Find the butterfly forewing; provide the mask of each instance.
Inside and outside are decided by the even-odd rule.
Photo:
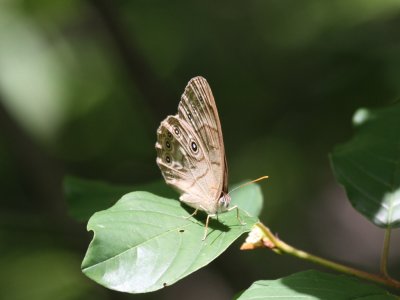
[[[228,172],[225,154],[221,125],[215,101],[210,87],[207,81],[202,77],[198,76],[190,80],[181,98],[178,108],[178,115],[189,123],[195,130],[203,141],[207,148],[214,173],[218,176],[219,181],[222,185],[221,190],[227,193],[228,187],[228,179],[227,172]]]
[[[210,88],[206,80],[201,77],[194,77],[188,84],[182,96],[177,115],[167,117],[161,124],[157,132],[157,162],[167,183],[177,189],[181,194],[180,200],[195,208],[204,210],[210,214],[214,214],[218,208],[217,202],[223,192],[227,193],[227,169],[221,127],[215,102]]]

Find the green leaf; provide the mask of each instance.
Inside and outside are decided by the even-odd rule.
[[[107,208],[114,204],[117,200],[125,194],[135,190],[143,190],[158,194],[165,197],[174,197],[178,194],[170,188],[168,188],[163,180],[141,185],[133,186],[113,185],[100,181],[90,180],[69,176],[64,179],[64,192],[68,204],[69,214],[76,219],[80,221],[86,221],[96,212]]]
[[[231,207],[235,205],[246,211],[249,215],[254,216],[259,216],[262,210],[263,202],[263,197],[261,189],[258,184],[252,184],[236,190],[230,194],[231,198]],[[234,185],[231,191],[237,187],[249,181],[247,181],[236,185]]]
[[[181,205],[179,201],[160,197],[147,192],[133,192],[124,196],[111,208],[94,214],[89,220],[88,229],[94,231],[94,236],[82,264],[82,270],[89,277],[100,284],[111,289],[131,293],[141,293],[153,291],[172,284],[209,263],[223,252],[233,242],[242,234],[250,231],[253,225],[257,222],[257,218],[247,216],[245,212],[240,209],[240,217],[246,224],[242,226],[236,216],[236,210],[220,214],[217,219],[211,219],[209,226],[209,232],[206,239],[202,241],[205,228],[204,224],[206,216],[203,212],[194,217],[187,218],[194,210]]]
[[[356,129],[355,136],[347,143],[336,147],[330,157],[335,176],[344,187],[353,207],[379,227],[400,226],[400,103],[396,104],[382,109],[373,110],[361,109],[356,112],[353,119]]]
[[[299,299],[303,300],[307,299],[342,300],[353,300],[358,299],[367,300],[378,300],[395,299],[397,298],[378,286],[365,283],[355,278],[345,275],[336,275],[328,274],[312,270],[294,274],[287,277],[275,280],[262,280],[254,282],[248,289],[237,298],[239,300],[251,300],[255,299],[259,300],[268,299]]]

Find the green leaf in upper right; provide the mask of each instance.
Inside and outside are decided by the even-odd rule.
[[[353,207],[376,225],[382,227],[399,227],[400,223],[400,102],[390,106],[379,109],[360,109],[354,114],[353,121],[355,128],[354,137],[346,143],[338,146],[334,149],[330,156],[333,170],[338,182],[342,184]]]

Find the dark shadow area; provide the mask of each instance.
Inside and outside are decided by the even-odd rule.
[[[210,231],[211,229],[226,232],[230,230],[229,226],[228,226],[224,224],[218,220],[218,215],[214,217],[210,217],[208,226]],[[199,210],[195,215],[191,217],[195,218],[195,219],[203,224],[205,229],[205,227],[207,218],[207,213]],[[189,215],[193,214],[195,209],[181,202],[181,207],[187,211]]]

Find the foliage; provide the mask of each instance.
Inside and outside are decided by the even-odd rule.
[[[120,291],[135,293],[142,293],[156,290],[172,284],[209,263],[226,250],[229,245],[245,232],[250,231],[253,225],[257,222],[257,218],[247,216],[244,211],[240,210],[240,218],[247,224],[241,225],[234,211],[219,215],[217,220],[210,221],[207,238],[202,240],[204,232],[204,215],[196,218],[190,217],[190,213],[175,200],[162,198],[146,192],[132,192],[124,196],[111,208],[97,213],[89,220],[88,229],[94,231],[94,237],[82,264],[82,270],[89,277],[106,287]]]
[[[93,0],[88,1],[2,0],[0,4],[0,222],[0,299],[54,299],[54,295],[65,300],[90,299],[175,299],[184,288],[200,299],[226,299],[260,279],[278,279],[308,268],[311,256],[304,253],[307,263],[273,253],[296,255],[298,247],[369,270],[375,270],[385,234],[383,262],[375,282],[386,283],[388,278],[400,278],[400,252],[396,188],[396,165],[395,141],[384,142],[381,135],[368,136],[370,127],[384,127],[396,137],[396,105],[379,109],[400,95],[400,75],[399,36],[400,4],[398,0],[372,1],[357,0],[253,1],[245,4],[241,1],[221,2],[209,0],[198,2],[166,1],[162,2]],[[207,267],[166,288],[154,292],[132,296],[106,289],[83,274],[79,268],[93,233],[86,230],[85,223],[95,213],[109,208],[125,194],[135,191],[147,191],[160,197],[177,199],[178,195],[165,186],[155,162],[155,129],[166,115],[175,113],[182,89],[189,79],[197,74],[206,77],[212,87],[221,118],[228,161],[230,184],[266,175],[271,177],[260,185],[265,201],[255,201],[254,195],[242,188],[234,192],[248,194],[239,206],[255,216],[263,206],[259,219],[270,227],[275,237],[291,242],[295,248],[277,239],[279,248],[261,231],[250,232],[251,238],[261,238],[256,244],[250,239],[247,244],[262,249],[248,253],[240,252],[237,246],[242,237]],[[364,136],[366,148],[380,150],[389,161],[381,164],[375,154],[369,159],[352,145],[359,143],[359,133]],[[352,139],[351,115],[360,107],[365,107],[356,116],[355,134]],[[373,143],[372,138],[389,146],[384,149]],[[359,196],[360,181],[366,193],[368,197]],[[333,176],[326,155],[332,149],[331,157]],[[357,163],[356,168],[345,161],[349,158]],[[205,217],[201,214],[194,219],[202,223]],[[371,176],[357,168],[362,164]]]
[[[271,232],[254,217],[249,217],[243,208],[257,216],[262,206],[262,197],[260,188],[256,185],[250,185],[235,193],[233,198],[235,203],[241,208],[239,214],[246,224],[241,224],[234,211],[218,215],[218,219],[211,221],[208,234],[204,242],[202,238],[205,228],[204,215],[200,218],[192,216],[187,208],[175,200],[160,197],[148,192],[132,192],[125,195],[110,208],[96,213],[89,220],[87,228],[95,233],[82,264],[82,270],[89,277],[102,285],[114,290],[132,293],[140,293],[154,291],[170,285],[208,264],[222,253],[241,235],[252,230],[246,242],[247,247],[266,247],[281,253],[291,254],[352,275],[400,288],[400,284],[388,276],[386,268],[388,252],[383,253],[381,269],[385,278],[353,269],[301,252],[271,236]],[[396,191],[400,189],[399,173],[400,117],[400,103],[384,109],[358,111],[355,115],[357,130],[352,140],[344,145],[336,147],[331,156],[333,168],[339,182],[344,185],[351,201],[356,208],[378,226],[384,224],[389,228],[398,223],[400,196]],[[395,299],[382,289],[359,282],[349,277],[335,276],[313,271],[308,271],[273,281],[257,281],[237,299],[268,299],[272,297],[299,297],[304,294],[321,299],[344,299],[367,298]],[[122,190],[118,188],[69,178],[65,182],[73,211],[77,212],[88,204],[99,205],[95,202],[101,194],[102,203],[112,201]]]
[[[400,227],[400,103],[378,110],[359,109],[354,115],[353,122],[356,127],[356,134],[352,140],[335,148],[331,156],[333,167],[337,179],[345,188],[350,201],[355,208],[375,224],[382,227]]]
[[[333,275],[311,270],[293,274],[289,276],[275,280],[262,280],[254,282],[249,288],[236,299],[239,300],[247,300],[256,299],[263,300],[280,298],[283,299],[313,299],[336,300],[361,299],[375,300],[379,299],[384,300],[396,299],[396,297],[388,294],[385,290],[376,286],[363,284],[360,281],[348,276],[340,275]]]

